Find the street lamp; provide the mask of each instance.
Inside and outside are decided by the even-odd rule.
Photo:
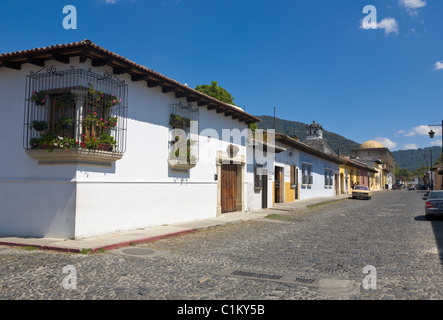
[[[427,125],[430,126],[441,126],[442,128],[442,160],[443,158],[443,121],[442,119],[442,124],[440,125]],[[435,132],[431,129],[428,133],[431,139],[433,139],[435,134]],[[443,191],[443,176],[442,178],[442,185],[441,187]],[[432,169],[432,165],[431,163],[431,167]],[[431,175],[432,177],[432,172]]]

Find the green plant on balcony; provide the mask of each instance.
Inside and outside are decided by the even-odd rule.
[[[108,151],[113,151],[113,150],[117,145],[115,138],[108,133],[105,133],[101,135],[99,139],[100,141],[98,147],[99,150]]]
[[[60,95],[54,98],[54,106],[57,111],[58,108],[65,107],[75,107],[75,94],[74,94],[70,92],[65,92]]]
[[[193,153],[192,147],[196,142],[190,139],[186,139],[186,143],[181,142],[178,136],[176,136],[174,140],[171,143],[170,160],[176,160],[180,162],[186,163],[190,163],[195,164],[197,159],[197,158]]]
[[[92,113],[89,109],[87,110],[86,111],[86,116],[83,116],[82,119],[82,124],[85,126],[99,126],[100,124],[100,119],[101,119],[96,111],[92,111]]]
[[[32,91],[31,101],[35,102],[36,105],[45,105],[47,100],[49,96],[44,92],[40,91]]]
[[[171,113],[170,116],[169,124],[172,128],[177,129],[185,129],[190,127],[190,119]]]
[[[48,123],[46,121],[42,121],[34,120],[31,125],[30,128],[32,128],[37,131],[40,132],[47,129],[48,127]]]
[[[72,138],[62,137],[56,135],[53,131],[49,130],[50,131],[44,132],[39,137],[35,137],[30,139],[30,145],[32,149],[43,149],[49,152],[53,151],[55,149],[60,149],[58,148],[64,149],[67,151],[74,147],[78,147],[79,143],[78,141]]]
[[[97,106],[102,106],[106,109],[110,109],[109,108],[119,104],[122,100],[122,99],[113,94],[105,94],[104,92],[95,90],[91,84],[89,84],[90,88],[88,90],[88,95],[89,99],[88,100],[92,102]]]
[[[79,144],[80,147],[92,150],[96,150],[111,151],[117,146],[115,138],[113,137],[109,134],[105,133],[98,137],[94,136],[88,137],[84,135],[82,140]]]
[[[67,129],[71,128],[74,124],[75,121],[74,118],[70,117],[62,117],[64,118],[60,118],[57,122],[57,126],[58,128]]]

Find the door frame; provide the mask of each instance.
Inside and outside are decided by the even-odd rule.
[[[244,194],[245,168],[246,163],[245,156],[238,154],[234,156],[230,156],[227,152],[218,150],[216,158],[217,182],[217,200],[216,215],[217,217],[222,215],[221,204],[221,165],[231,163],[237,165],[237,188],[236,211],[245,211],[245,198]]]

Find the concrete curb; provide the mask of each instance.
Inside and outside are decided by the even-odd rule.
[[[64,239],[40,238],[0,237],[0,244],[15,247],[31,247],[43,250],[49,250],[70,253],[77,253],[98,252],[101,250],[111,250],[136,244],[151,242],[166,238],[187,234],[210,228],[244,221],[261,219],[272,213],[285,211],[289,212],[299,209],[306,209],[312,206],[330,203],[347,199],[350,195],[342,195],[342,196],[294,201],[290,203],[275,204],[274,208],[263,209],[254,211],[226,213],[219,217],[215,217],[202,220],[185,222],[166,226],[155,227],[129,232],[119,234],[115,234],[99,237],[76,240]]]

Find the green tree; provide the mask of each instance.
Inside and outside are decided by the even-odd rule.
[[[409,179],[412,175],[412,174],[408,169],[404,168],[403,168],[396,166],[395,169],[395,176],[398,177],[402,177],[406,180],[410,180]]]
[[[234,97],[227,91],[223,88],[219,86],[218,85],[217,81],[213,81],[212,80],[211,85],[197,85],[195,89],[196,90],[201,92],[207,95],[217,99],[223,102],[231,104],[234,104]]]

